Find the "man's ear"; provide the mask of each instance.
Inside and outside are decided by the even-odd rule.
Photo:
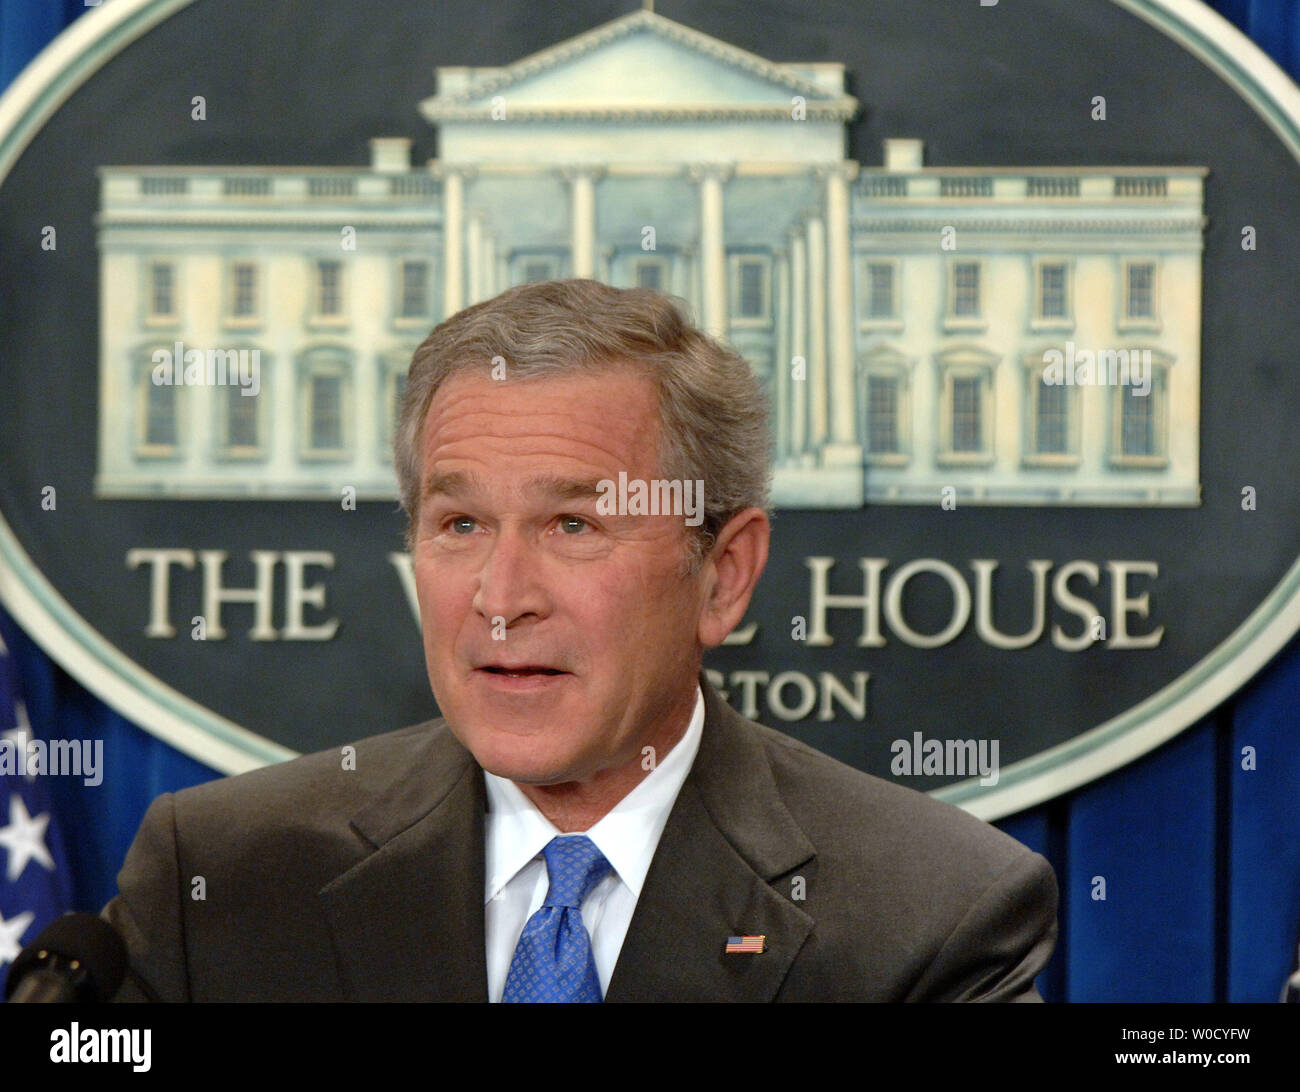
[[[703,565],[703,574],[707,596],[697,630],[698,639],[705,649],[716,647],[739,625],[747,609],[754,589],[766,565],[770,543],[770,521],[762,509],[753,506],[734,515],[717,535],[714,545]]]

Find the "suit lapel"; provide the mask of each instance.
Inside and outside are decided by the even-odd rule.
[[[815,857],[814,848],[786,810],[758,735],[725,703],[701,673],[707,713],[699,753],[673,807],[653,859],[607,992],[606,1001],[718,1000],[769,1001],[775,998],[814,921],[771,884]],[[481,770],[441,721],[435,722],[403,773],[377,791],[373,802],[353,818],[352,825],[375,850],[320,891],[333,937],[345,994],[351,1000],[487,1001],[483,894],[485,792]],[[765,934],[767,950],[757,955],[723,954],[727,937]]]
[[[405,771],[377,793],[374,802],[352,819],[352,825],[376,850],[325,887],[320,894],[333,935],[345,992],[350,1000],[487,1001],[484,926],[484,817],[486,802],[481,770],[441,722],[437,722]]]
[[[674,805],[649,870],[606,995],[606,1001],[712,1000],[769,1001],[774,998],[813,926],[813,920],[770,884],[813,858],[815,850],[785,808],[759,738],[700,675],[707,711],[699,753]],[[763,954],[724,954],[727,937],[761,933],[768,939]]]

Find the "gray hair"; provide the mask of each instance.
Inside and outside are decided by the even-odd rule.
[[[453,375],[480,368],[486,375],[496,357],[504,360],[509,379],[639,367],[657,386],[661,427],[660,474],[668,480],[705,481],[702,523],[689,529],[685,572],[697,572],[722,527],[737,513],[752,506],[768,511],[771,473],[767,398],[746,361],[735,351],[690,325],[680,301],[645,288],[619,289],[587,278],[521,284],[461,311],[436,326],[415,352],[409,371],[394,443],[401,504],[408,516],[407,545],[411,546],[419,510],[421,483],[420,451],[423,426],[436,391]]]

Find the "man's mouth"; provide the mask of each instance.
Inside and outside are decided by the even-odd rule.
[[[523,665],[512,667],[497,665],[486,665],[479,670],[503,676],[515,678],[539,675],[560,675],[569,673],[558,669],[536,665]]]

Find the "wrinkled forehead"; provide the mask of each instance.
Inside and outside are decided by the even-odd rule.
[[[466,459],[494,464],[512,463],[521,482],[526,476],[535,487],[578,496],[582,476],[571,469],[582,464],[603,476],[621,471],[650,474],[657,469],[661,432],[657,385],[642,369],[622,368],[497,380],[483,370],[459,373],[447,380],[432,397],[421,434],[421,466],[426,485],[431,477],[463,469],[455,464]],[[473,482],[461,476],[438,483],[465,492]],[[565,476],[542,464],[548,461],[570,464]]]

